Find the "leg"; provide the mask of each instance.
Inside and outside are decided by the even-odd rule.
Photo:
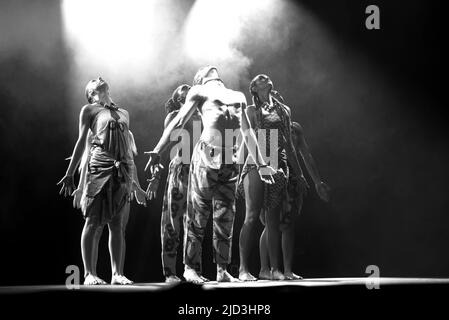
[[[267,230],[266,226],[265,226],[262,233],[260,237],[260,241],[259,246],[260,254],[261,270],[260,268],[259,278],[262,279],[267,280],[271,280],[271,276],[269,258],[268,252],[267,235]]]
[[[82,233],[81,238],[81,246],[82,256],[85,272],[85,278],[84,285],[92,285],[105,284],[107,283],[97,277],[96,272],[96,265],[98,249],[98,240],[100,237],[104,226],[100,224],[98,217],[93,216],[91,217],[87,217],[85,223]]]
[[[281,244],[281,238],[279,226],[280,215],[279,213],[281,209],[278,207],[273,209],[268,210],[266,217],[267,239],[268,250],[269,258],[271,266],[272,280],[285,280],[285,278],[280,270],[280,262],[279,260]]]
[[[217,265],[217,282],[231,282],[236,281],[226,270],[227,266],[231,261],[231,247],[233,228],[234,217],[235,217],[234,203],[221,200],[214,200],[213,233],[214,260]]]
[[[166,192],[165,192],[163,208],[161,219],[161,239],[162,251],[161,256],[164,276],[166,277],[166,282],[177,282],[181,281],[176,275],[176,262],[179,240],[180,230],[183,224],[184,214],[186,210],[187,183],[188,171],[184,170],[183,169],[179,177],[174,176],[176,171],[176,167],[173,171],[170,167],[169,176],[167,180]]]
[[[202,242],[204,238],[205,228],[212,209],[212,201],[208,184],[207,168],[201,167],[198,168],[192,159],[188,191],[187,210],[184,237],[184,258],[185,270],[183,275],[186,281],[199,284],[206,282],[201,276],[201,266]]]
[[[284,275],[287,280],[301,280],[302,277],[293,273],[292,268],[294,252],[295,227],[294,223],[294,219],[299,213],[302,207],[303,196],[300,192],[299,194],[294,194],[293,198],[291,202],[291,208],[290,212],[287,212],[284,218],[281,222],[282,226],[282,249],[283,253]]]
[[[120,273],[121,263],[123,258],[124,250],[123,244],[125,240],[125,229],[128,213],[129,215],[130,202],[127,200],[123,207],[112,219],[108,224],[109,230],[109,248],[111,260],[112,277],[111,284],[132,284],[132,282]]]
[[[298,280],[302,279],[302,277],[293,273],[292,270],[292,266],[294,250],[294,226],[295,225],[291,224],[284,229],[282,233],[282,249],[283,253],[284,271],[284,275],[287,280]]]
[[[239,281],[232,276],[232,275],[227,272],[226,267],[231,263],[231,250],[233,231],[233,227],[235,216],[235,201],[236,179],[233,177],[236,172],[235,168],[231,167],[226,167],[219,170],[218,183],[214,192],[213,205],[213,239],[214,261],[217,265],[217,282],[234,282]]]
[[[123,227],[122,232],[123,236],[122,237],[122,251],[119,268],[119,273],[122,277],[124,274],[124,266],[126,254],[126,229],[129,218],[129,208],[128,206],[128,210],[124,211],[122,219],[123,219],[122,223]]]
[[[103,228],[104,230],[104,226],[103,224],[99,232],[96,232],[94,238],[93,251],[93,255],[92,262],[94,275],[97,276],[97,269],[98,253],[99,243],[101,239]]]
[[[240,262],[239,275],[239,279],[243,281],[254,281],[258,279],[249,273],[249,262],[251,251],[253,247],[253,238],[254,228],[260,213],[261,208],[263,203],[264,187],[257,170],[250,170],[244,178],[243,182],[244,186],[246,211],[245,220],[240,233],[239,242]]]

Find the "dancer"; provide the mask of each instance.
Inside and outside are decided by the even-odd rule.
[[[161,253],[163,272],[166,282],[178,282],[182,280],[176,274],[176,261],[179,243],[180,231],[184,224],[185,215],[187,207],[187,193],[190,161],[190,157],[194,144],[194,125],[197,125],[200,133],[201,127],[201,119],[197,111],[186,124],[184,128],[186,134],[182,135],[182,139],[188,138],[188,141],[181,141],[182,146],[177,148],[175,157],[170,161],[164,195],[161,219],[161,235],[162,255]],[[185,102],[186,96],[191,86],[185,84],[179,86],[173,93],[171,98],[166,102],[165,107],[167,114],[165,121],[165,129],[176,116],[182,106]],[[160,180],[161,170],[156,170],[150,180],[147,190],[150,200],[156,197],[156,193]],[[182,152],[189,152],[185,162]]]
[[[81,109],[79,121],[79,135],[71,157],[69,166],[65,175],[58,184],[62,186],[59,194],[74,195],[74,206],[80,208],[85,219],[85,223],[81,237],[81,247],[85,273],[84,285],[93,285],[106,284],[106,282],[97,276],[96,267],[98,255],[98,244],[105,225],[109,226],[109,248],[111,260],[112,274],[111,284],[132,284],[133,282],[124,276],[123,272],[125,255],[125,234],[126,226],[129,215],[130,201],[134,195],[139,204],[146,205],[146,193],[141,188],[137,177],[137,173],[133,159],[133,155],[137,153],[133,136],[129,129],[129,115],[126,110],[116,105],[110,97],[109,85],[100,77],[87,83],[85,92],[88,103]],[[74,173],[81,160],[80,170],[81,174],[78,187],[74,192]]]
[[[231,260],[231,244],[235,211],[235,192],[238,170],[235,161],[235,134],[230,140],[228,135],[229,131],[242,133],[251,155],[255,160],[257,171],[263,181],[271,184],[274,170],[266,164],[259,151],[257,141],[249,122],[246,107],[246,99],[243,93],[227,89],[218,74],[217,67],[209,66],[200,69],[195,76],[194,85],[190,90],[186,99],[186,103],[182,106],[179,112],[166,128],[158,144],[152,152],[146,168],[155,166],[160,161],[160,154],[168,144],[171,132],[176,128],[182,128],[197,109],[202,116],[203,130],[199,141],[196,145],[192,156],[188,189],[188,196],[186,227],[184,241],[184,262],[185,266],[184,277],[187,281],[200,284],[205,282],[200,276],[202,267],[201,259],[202,245],[205,229],[209,216],[213,211],[213,237],[214,261],[217,265],[217,281],[222,282],[238,281],[227,272],[226,268]]]
[[[284,268],[284,276],[286,280],[301,280],[302,277],[293,273],[292,268],[294,249],[294,218],[299,215],[302,208],[303,200],[306,194],[302,192],[296,177],[291,177],[288,182],[287,193],[288,198],[287,205],[281,213],[280,224],[280,228],[282,235],[282,252]],[[322,181],[304,136],[303,130],[299,123],[293,121],[292,126],[292,139],[296,150],[303,160],[307,170],[314,183],[315,189],[318,195],[323,201],[328,202],[330,189],[326,183]],[[261,266],[260,277],[263,279],[271,279],[269,257],[267,247],[267,239],[266,230],[265,228],[260,239],[260,248]],[[261,214],[262,222],[265,226],[265,222]]]
[[[267,236],[268,249],[271,265],[268,276],[263,272],[259,273],[261,278],[269,278],[275,280],[285,280],[284,274],[280,271],[279,250],[280,245],[279,222],[279,215],[286,203],[287,185],[290,177],[297,177],[299,189],[306,191],[307,184],[298,161],[291,136],[291,130],[290,109],[272,96],[273,83],[270,78],[263,74],[259,74],[250,83],[250,92],[253,97],[254,105],[248,106],[248,110],[252,110],[253,117],[250,118],[251,124],[261,134],[265,134],[267,155],[273,152],[277,153],[277,166],[273,184],[266,184],[259,177],[256,171],[256,167],[251,162],[251,158],[247,157],[241,174],[239,186],[239,195],[244,196],[246,208],[245,220],[241,230],[239,241],[240,257],[239,279],[243,281],[254,281],[258,279],[249,272],[249,259],[253,243],[252,239],[255,224],[261,212],[267,222],[263,235]],[[271,141],[271,133],[277,133],[277,141]]]

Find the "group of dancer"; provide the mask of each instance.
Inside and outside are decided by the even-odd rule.
[[[301,168],[299,157],[301,157],[320,198],[328,202],[329,187],[321,180],[299,124],[291,121],[291,111],[279,93],[273,90],[273,83],[269,77],[262,74],[255,77],[248,86],[254,103],[248,106],[244,93],[226,88],[215,66],[207,66],[200,69],[195,76],[192,87],[185,84],[179,86],[165,105],[167,114],[163,134],[154,149],[146,154],[150,155],[145,170],[151,172],[146,192],[141,188],[133,158],[137,151],[132,133],[129,129],[129,113],[114,103],[110,96],[108,84],[101,78],[90,81],[86,88],[87,105],[82,108],[79,121],[79,134],[66,174],[61,181],[61,194],[74,196],[74,207],[80,207],[86,220],[80,241],[85,272],[85,285],[106,284],[97,274],[98,243],[105,225],[109,226],[109,249],[111,258],[112,276],[111,284],[129,284],[133,282],[123,275],[125,252],[125,231],[132,199],[143,205],[156,196],[164,167],[161,160],[170,154],[161,220],[162,262],[163,272],[167,282],[181,281],[176,272],[176,261],[182,228],[184,232],[183,247],[184,269],[183,276],[186,281],[199,284],[209,281],[202,274],[202,245],[208,220],[212,213],[213,223],[213,259],[217,266],[217,282],[253,281],[258,279],[250,273],[250,258],[256,224],[259,219],[265,227],[259,240],[260,256],[260,279],[279,280],[296,280],[302,278],[292,272],[294,249],[294,220],[301,210],[303,199],[309,187]],[[240,265],[238,278],[234,278],[227,270],[230,261],[236,197],[244,197],[246,212],[239,239]],[[80,178],[77,189],[74,183],[74,173],[79,164]],[[195,130],[200,131],[196,140]]]

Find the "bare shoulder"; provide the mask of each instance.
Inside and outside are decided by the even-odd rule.
[[[96,104],[85,104],[81,109],[80,114],[80,118],[84,119],[92,117],[96,113],[98,108]]]
[[[129,120],[129,114],[128,110],[127,110],[124,108],[120,106],[119,109]]]
[[[195,85],[191,87],[187,95],[186,100],[191,100],[195,101],[203,99],[206,95],[206,94],[204,86],[199,85]]]
[[[118,108],[124,113],[129,115],[129,113],[127,109],[121,106]]]
[[[244,93],[243,92],[229,89],[230,93],[231,91],[234,97],[235,97],[237,101],[244,103],[246,103],[246,97]]]

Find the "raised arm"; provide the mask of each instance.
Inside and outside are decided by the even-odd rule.
[[[64,196],[71,195],[75,188],[73,179],[74,173],[81,159],[86,143],[86,139],[89,129],[91,117],[91,106],[86,104],[81,110],[79,118],[79,133],[78,138],[71,156],[69,165],[65,175],[58,183],[58,185],[62,184],[60,194],[64,194]]]

